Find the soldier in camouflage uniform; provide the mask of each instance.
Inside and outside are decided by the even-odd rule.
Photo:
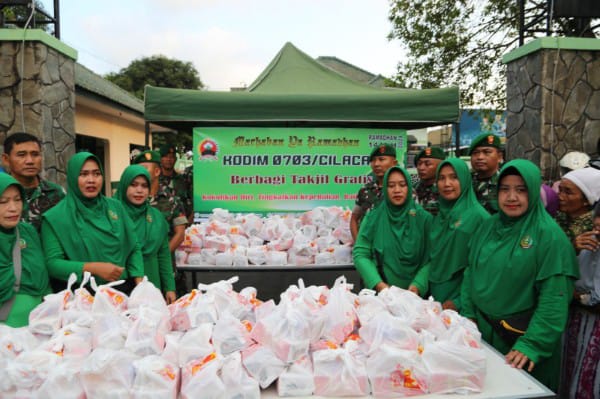
[[[39,233],[41,226],[41,215],[65,197],[65,190],[58,184],[42,179],[39,175],[42,168],[42,157],[41,144],[38,138],[28,133],[14,133],[6,138],[4,144],[4,152],[2,156],[3,163],[13,177],[23,186],[25,195],[23,205],[22,220],[33,225]]]
[[[422,206],[428,212],[435,216],[439,210],[439,195],[435,181],[437,168],[441,161],[445,159],[446,155],[442,149],[438,147],[427,147],[420,152],[415,158],[415,165],[417,169],[420,181],[416,184],[413,194],[416,202]]]
[[[161,174],[159,179],[160,191],[169,191],[178,196],[184,208],[186,217],[189,219],[191,218],[192,209],[190,192],[191,188],[191,171],[189,174],[183,173],[184,174],[177,173],[174,167],[176,160],[176,152],[174,146],[167,144],[160,147],[160,160]]]
[[[165,217],[169,226],[169,246],[172,256],[172,260],[174,260],[173,253],[184,240],[187,219],[184,208],[177,195],[167,187],[163,186],[161,187],[159,183],[161,155],[155,151],[144,151],[135,158],[133,163],[138,164],[146,168],[149,172],[151,177],[150,194],[150,204],[161,212]],[[173,263],[175,275],[177,295],[180,296],[187,293],[187,285],[185,281],[185,274],[177,272],[175,264]]]
[[[391,167],[397,165],[396,150],[394,146],[387,144],[383,144],[373,149],[370,155],[370,164],[372,171],[372,180],[364,185],[359,191],[357,195],[350,222],[350,228],[353,239],[356,239],[361,221],[368,211],[378,204],[382,198],[382,187],[384,174]]]
[[[497,135],[485,133],[478,136],[473,140],[469,149],[469,154],[471,158],[473,188],[480,203],[490,214],[494,214],[498,212],[498,198],[497,200],[499,170],[503,158],[500,139]]]

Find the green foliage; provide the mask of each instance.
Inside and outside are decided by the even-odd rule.
[[[174,59],[170,59],[162,55],[156,55],[131,61],[130,65],[116,73],[109,73],[105,78],[133,94],[138,98],[143,99],[145,85],[149,85],[161,87],[192,89],[201,89],[203,86],[198,73],[191,62],[186,62]]]
[[[1,9],[6,25],[4,28],[23,28],[29,18],[32,10],[26,6],[6,6]],[[38,29],[41,29],[50,34],[54,33],[50,26],[41,22],[48,20],[41,12],[36,12],[33,17],[28,26],[30,28],[34,27]],[[47,13],[43,5],[40,1],[36,0],[35,3],[36,11],[40,11],[40,10]],[[14,21],[16,22],[9,22]]]
[[[411,88],[431,88],[447,86],[458,86],[461,90],[461,102],[463,107],[474,106],[485,106],[498,109],[505,109],[505,66],[501,61],[502,56],[518,46],[518,1],[514,0],[390,0],[389,19],[393,27],[388,38],[398,40],[407,52],[407,58],[399,62],[397,75],[395,79],[400,86]],[[543,13],[547,4],[547,0],[525,0],[525,15],[529,22],[534,17]],[[561,34],[573,36],[583,33],[573,28],[571,20],[556,20],[554,26]],[[545,20],[540,20],[535,26],[542,29],[545,25]],[[587,21],[587,33],[591,32],[590,21]]]
[[[191,62],[186,62],[174,59],[170,59],[162,55],[154,55],[154,56],[142,58],[131,62],[130,65],[122,69],[117,73],[111,73],[105,76],[106,79],[112,82],[141,99],[144,97],[144,88],[146,84],[158,87],[178,88],[187,89],[202,89],[204,86],[200,79],[198,71],[194,67]],[[179,148],[187,150],[191,149],[192,145],[192,139],[189,132],[174,132],[172,133],[159,133],[153,135],[153,146],[157,147],[168,142],[174,144]]]

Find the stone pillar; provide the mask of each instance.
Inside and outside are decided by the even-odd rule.
[[[15,132],[24,131],[40,138],[44,157],[43,177],[66,187],[66,162],[75,152],[75,89],[74,66],[77,55],[75,51],[55,38],[40,30],[0,29],[0,145],[7,136]]]
[[[507,119],[506,128],[507,142],[506,147],[507,159],[524,158],[529,159],[540,166],[545,179],[557,179],[559,175],[558,162],[564,154],[570,151],[582,151],[593,157],[600,156],[597,152],[597,142],[600,137],[600,40],[583,38],[559,38],[549,37],[537,39],[505,55],[503,60],[507,65]]]

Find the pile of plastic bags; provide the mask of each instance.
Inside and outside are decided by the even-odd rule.
[[[238,278],[198,287],[171,305],[166,305],[159,290],[145,279],[128,297],[114,288],[118,282],[98,286],[92,281],[93,296],[83,286],[71,291],[74,277],[65,291],[50,295],[30,314],[30,326],[16,329],[0,325],[0,398],[174,398],[259,398],[261,390],[275,383],[279,396],[360,396],[372,394],[376,397],[409,396],[427,393],[478,392],[482,390],[486,371],[486,362],[478,331],[472,322],[430,300],[423,300],[409,291],[393,287],[377,295],[368,289],[356,294],[341,276],[332,287],[293,285],[283,292],[279,303],[258,301],[252,286],[237,292],[231,286]]]
[[[302,266],[312,264],[323,265],[352,263],[352,247],[353,241],[349,227],[351,211],[338,207],[319,207],[298,216],[292,215],[261,217],[255,214],[232,214],[223,209],[215,209],[208,221],[188,227],[183,245],[175,252],[177,264],[225,266],[272,265],[295,265]]]

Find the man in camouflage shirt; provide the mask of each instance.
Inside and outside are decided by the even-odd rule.
[[[2,156],[3,163],[9,172],[24,188],[25,196],[23,203],[22,221],[32,224],[39,233],[41,226],[41,220],[42,214],[54,206],[65,197],[65,190],[58,184],[42,179],[40,175],[42,168],[42,158],[41,143],[37,137],[27,133],[18,132],[8,136],[4,142],[4,152]]]
[[[190,220],[192,211],[191,198],[189,194],[191,182],[191,174],[181,173],[177,173],[174,167],[177,159],[176,154],[176,150],[174,146],[169,144],[166,144],[160,147],[160,167],[161,173],[159,179],[160,191],[169,191],[178,196],[183,206],[186,217]]]
[[[159,210],[165,217],[169,226],[169,247],[171,252],[172,260],[174,260],[174,252],[184,240],[187,221],[184,208],[177,195],[167,187],[161,186],[159,183],[161,158],[159,152],[147,150],[141,153],[134,159],[134,164],[138,164],[147,169],[151,176],[150,189],[150,205]],[[173,262],[176,283],[177,295],[180,296],[186,293],[187,289],[183,273],[178,273],[175,265]]]
[[[415,164],[419,177],[419,181],[415,186],[414,195],[415,201],[434,216],[439,212],[439,195],[436,182],[436,174],[437,168],[441,161],[445,159],[446,155],[442,149],[438,147],[427,147],[420,152],[415,158]]]
[[[469,154],[471,158],[473,188],[480,203],[490,214],[494,214],[498,212],[498,181],[500,165],[503,159],[500,138],[492,134],[485,133],[478,136],[473,140],[469,149]]]
[[[364,185],[359,191],[357,195],[350,222],[350,228],[353,239],[356,240],[361,220],[366,214],[366,213],[380,202],[382,198],[382,186],[384,176],[387,170],[398,163],[396,157],[396,150],[394,146],[387,144],[383,144],[373,149],[370,155],[370,164],[372,171],[372,180]]]

